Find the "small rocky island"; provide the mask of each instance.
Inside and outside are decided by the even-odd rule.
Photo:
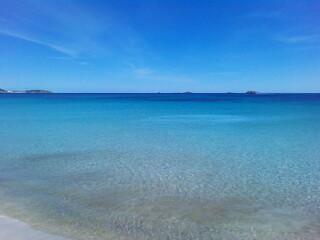
[[[260,93],[256,91],[255,91],[247,91],[246,94],[254,94],[255,95]]]
[[[38,94],[41,93],[39,94],[48,93],[52,93],[51,91],[45,90],[35,89],[23,91],[11,90],[13,91],[2,89],[0,87],[0,93],[10,94],[11,93],[34,93]]]

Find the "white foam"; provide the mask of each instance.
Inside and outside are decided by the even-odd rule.
[[[14,219],[1,215],[0,216],[0,240],[69,240],[66,238],[49,234],[43,232],[32,228],[28,225],[24,223]]]

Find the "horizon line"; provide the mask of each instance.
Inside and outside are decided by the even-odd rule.
[[[1,94],[30,94],[58,94],[160,94],[158,95],[165,94],[182,94],[186,95],[199,94],[238,94],[255,95],[274,94],[320,94],[320,92],[259,92],[255,93],[239,92],[61,92],[41,93],[14,93],[11,92],[7,93],[0,93]]]

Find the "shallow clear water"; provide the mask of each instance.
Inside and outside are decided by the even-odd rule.
[[[287,94],[265,95],[225,94],[47,94],[40,95],[23,94],[1,94],[0,102],[0,211],[48,232],[78,239],[172,239],[176,240],[239,239],[320,239],[320,94]]]

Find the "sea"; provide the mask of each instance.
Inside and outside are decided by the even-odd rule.
[[[116,94],[0,94],[0,214],[19,220],[33,228],[56,236],[82,240],[310,240],[320,239],[320,94]]]

